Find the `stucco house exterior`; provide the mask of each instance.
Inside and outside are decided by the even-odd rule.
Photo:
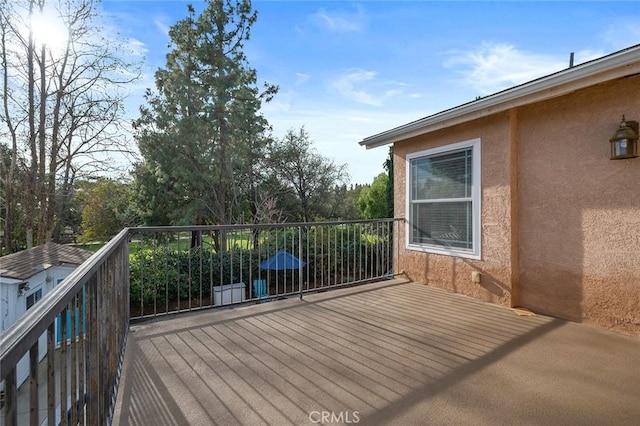
[[[534,312],[588,324],[626,334],[640,337],[640,157],[613,160],[610,140],[618,130],[623,114],[628,122],[640,120],[640,44],[612,54],[365,138],[359,143],[368,149],[393,144],[394,156],[395,217],[405,218],[394,267],[415,281],[508,306],[527,308]]]
[[[57,285],[61,283],[74,269],[93,255],[90,251],[70,246],[52,243],[47,243],[30,249],[0,257],[0,336],[12,325]],[[18,383],[22,383],[28,376],[28,360],[26,356],[18,363],[17,374]],[[45,356],[47,351],[45,334],[39,340],[38,352],[41,359]]]

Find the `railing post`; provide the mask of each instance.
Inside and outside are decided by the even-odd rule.
[[[17,372],[15,366],[10,373],[6,376],[5,383],[5,424],[8,426],[17,426]]]
[[[87,389],[88,393],[87,410],[87,415],[89,424],[96,425],[100,424],[100,395],[99,391],[101,386],[99,373],[100,365],[100,359],[98,339],[99,339],[98,322],[98,311],[97,298],[98,280],[96,275],[91,277],[87,287],[87,316],[88,324],[86,333],[87,373]]]
[[[55,410],[56,406],[55,401],[55,330],[55,320],[47,327],[47,412],[48,426],[55,426]]]
[[[78,296],[76,295],[71,302],[71,312],[70,316],[71,320],[69,325],[70,331],[70,347],[69,345],[70,353],[70,393],[71,397],[70,418],[70,425],[78,425],[77,413],[78,409],[77,368],[77,356],[78,318],[77,314]]]
[[[67,359],[67,316],[68,308],[65,306],[60,315],[60,350],[59,354],[60,388],[59,387],[60,395],[60,407],[61,425],[65,426],[68,424],[67,419],[67,397],[68,393],[67,384],[68,380],[67,375],[67,366],[68,368]]]
[[[303,269],[300,265],[303,259],[303,255],[302,244],[303,240],[302,236],[303,232],[303,227],[304,226],[300,225],[298,235],[298,258],[300,262],[298,266],[299,290],[299,297],[301,301],[303,297]]]
[[[30,423],[33,425],[39,423],[38,415],[39,417],[38,396],[39,388],[38,383],[39,343],[39,339],[30,349],[30,380],[29,378],[30,386]]]
[[[84,408],[87,402],[86,397],[88,387],[87,384],[87,378],[86,367],[87,363],[86,359],[87,355],[86,344],[86,333],[88,321],[86,310],[87,296],[87,285],[85,284],[82,289],[80,294],[82,294],[79,305],[78,315],[80,324],[78,333],[79,337],[78,342],[79,361],[78,365],[79,375],[79,399],[81,402],[82,409],[78,410],[78,417],[79,424],[85,424],[86,416],[86,411]]]

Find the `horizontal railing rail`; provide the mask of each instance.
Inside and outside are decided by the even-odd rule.
[[[223,307],[244,303],[261,303],[342,286],[375,281],[393,277],[393,263],[400,220],[396,219],[245,225],[145,227],[124,229],[36,304],[0,337],[0,389],[3,393],[0,423],[9,426],[27,424],[110,424],[130,320],[142,319],[180,312]],[[19,365],[28,365],[28,377],[23,385],[17,373]]]

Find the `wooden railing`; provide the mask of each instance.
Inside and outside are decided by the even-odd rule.
[[[0,378],[4,395],[2,415],[4,424],[8,426],[29,424],[38,425],[46,419],[48,425],[85,424],[95,425],[110,424],[129,325],[129,270],[128,229],[125,229],[51,291],[41,302],[36,304],[0,338]],[[29,364],[29,379],[19,390],[26,396],[18,401],[17,367],[22,358]],[[40,363],[39,342],[46,338],[46,358]],[[70,336],[56,341],[56,324],[59,320],[60,336]],[[42,368],[46,374],[38,374]]]

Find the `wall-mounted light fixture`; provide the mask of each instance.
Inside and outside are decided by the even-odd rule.
[[[626,121],[624,115],[617,131],[610,140],[611,146],[611,159],[624,159],[638,157],[638,121]]]
[[[26,292],[30,290],[30,288],[28,282],[24,282],[24,283],[19,284],[18,291],[18,296],[23,296]]]

